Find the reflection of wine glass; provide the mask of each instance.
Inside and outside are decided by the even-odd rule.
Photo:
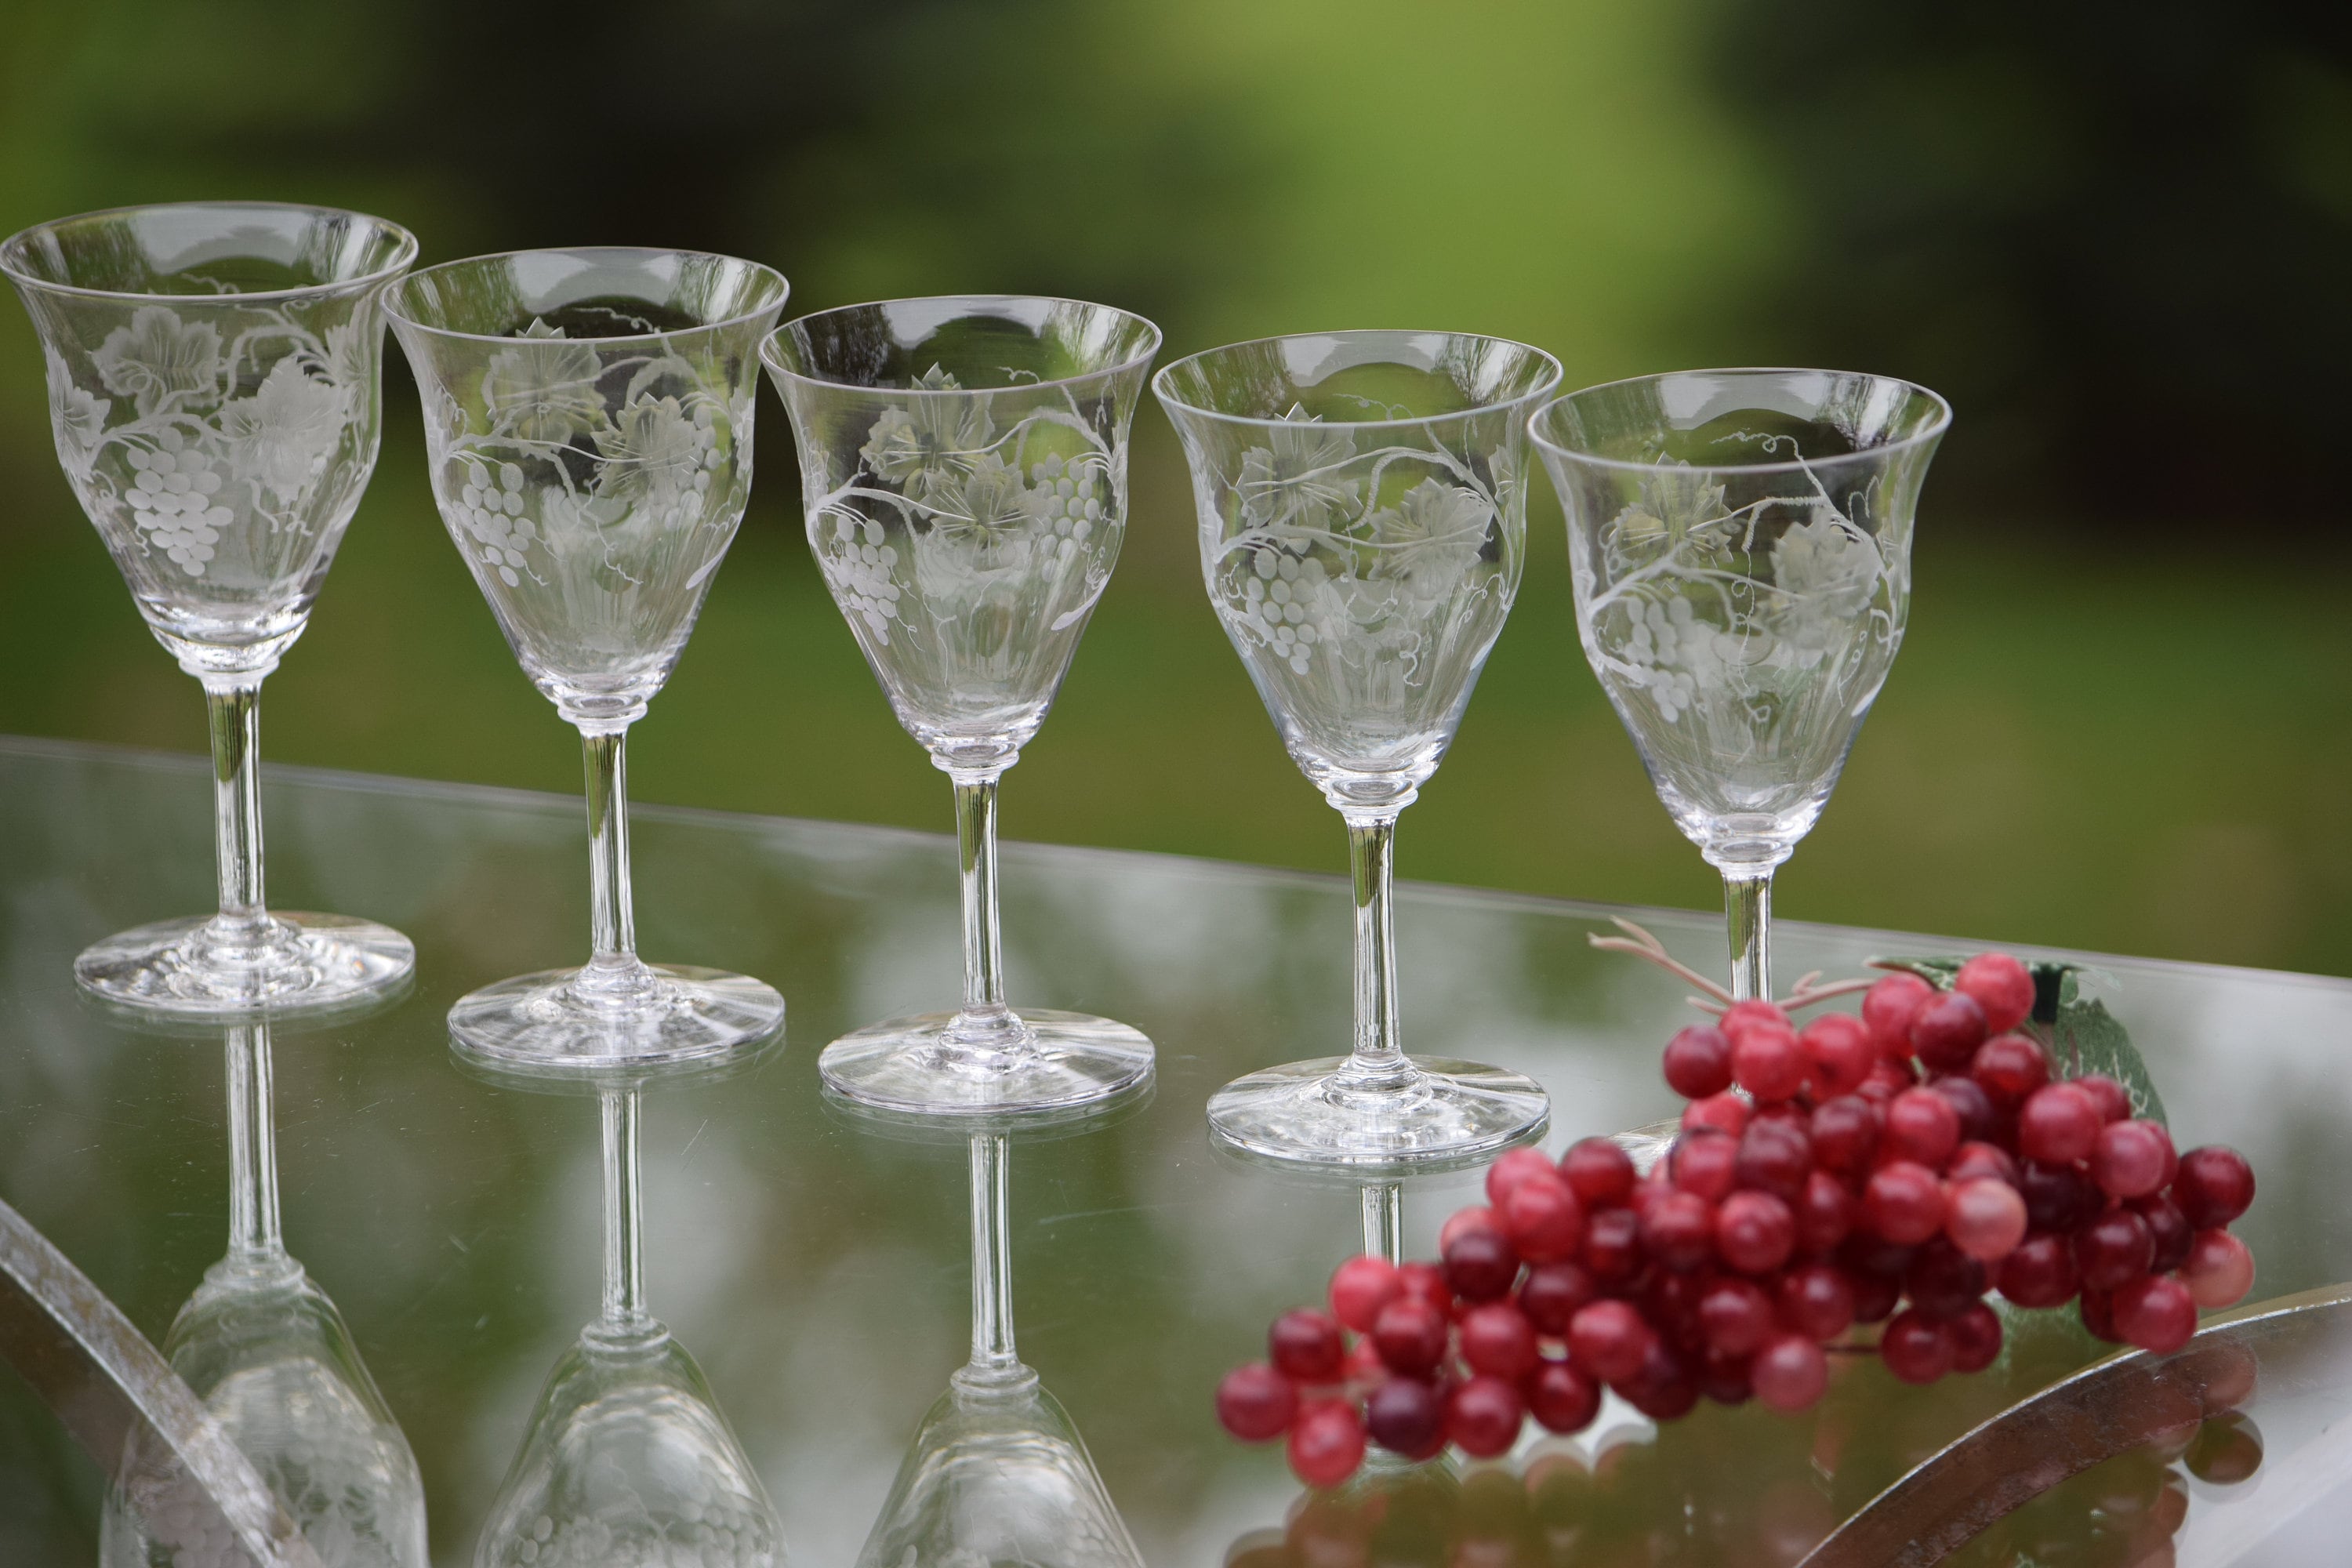
[[[1107,307],[1050,298],[982,297],[900,300],[827,311],[785,324],[762,350],[799,443],[808,540],[829,587],[901,722],[954,783],[963,913],[965,997],[961,1010],[891,1020],[855,1031],[824,1051],[820,1071],[835,1092],[871,1106],[943,1114],[989,1115],[1087,1104],[1118,1095],[1152,1071],[1152,1044],[1129,1026],[1069,1012],[1013,1011],[1004,1003],[997,905],[995,805],[999,779],[1040,727],[1113,567],[1126,523],[1128,438],[1133,410],[1160,333],[1146,320]]]
[[[214,763],[218,913],[144,926],[102,941],[76,960],[76,979],[100,997],[147,1010],[183,1015],[342,1005],[398,985],[414,969],[414,947],[395,931],[344,917],[267,910],[258,787],[258,694],[262,681],[302,633],[337,547],[371,476],[378,447],[383,287],[415,258],[416,240],[397,226],[352,212],[259,203],[129,207],[40,225],[0,244],[0,268],[18,289],[44,344],[56,448],[74,491],[107,544],[152,634],[206,690]]]
[[[647,965],[635,955],[626,816],[625,735],[670,675],[740,522],[751,487],[757,343],[781,312],[788,288],[782,275],[752,263],[704,253],[616,248],[522,252],[445,264],[415,275],[392,293],[386,307],[420,385],[434,491],[446,527],[527,674],[583,737],[592,846],[593,959],[583,967],[510,978],[462,997],[450,1013],[451,1032],[478,1054],[516,1059],[654,1062],[705,1058],[761,1040],[782,1026],[783,1000],[759,980],[707,969]]]
[[[908,1564],[1022,1564],[1025,1568],[1141,1568],[1142,1559],[1066,1411],[1015,1354],[1007,1235],[1007,1133],[987,1131],[970,1139],[972,1270],[971,1359],[950,1377],[950,1387],[926,1415],[858,1559],[859,1568],[902,1568]]]
[[[1437,769],[1515,597],[1525,557],[1525,411],[1559,384],[1559,365],[1541,351],[1501,340],[1459,334],[1359,331],[1272,339],[1209,351],[1163,368],[1153,386],[1186,447],[1194,489],[1209,595],[1295,760],[1348,823],[1355,893],[1354,1052],[1347,1058],[1301,1061],[1252,1074],[1221,1089],[1208,1106],[1213,1130],[1232,1147],[1279,1160],[1369,1164],[1455,1161],[1494,1152],[1544,1128],[1549,1102],[1531,1079],[1476,1064],[1405,1058],[1400,1042],[1391,921],[1392,843],[1397,816]]]
[[[772,1568],[784,1558],[781,1529],[763,1488],[692,1357],[643,1306],[637,1088],[608,1088],[601,1094],[604,1142],[604,1291],[602,1310],[552,1370],[477,1544],[476,1568]]]
[[[1901,642],[1911,590],[1909,560],[1915,502],[1951,411],[1937,395],[1899,380],[1822,371],[1740,369],[1650,376],[1572,393],[1539,411],[1530,423],[1566,511],[1577,616],[1584,648],[1675,824],[1725,878],[1735,997],[1769,997],[1769,879],[1820,815]]]
[[[271,1097],[271,1051],[268,1026],[258,1023],[227,1029],[231,1195],[231,1246],[177,1317],[163,1347],[171,1365],[220,1422],[323,1563],[362,1568],[425,1568],[427,1560],[423,1482],[409,1447],[362,1363],[335,1307],[285,1250],[279,1227]],[[148,1521],[119,1485],[110,1489],[101,1525],[101,1562],[109,1568],[194,1568],[157,1537]],[[153,1468],[136,1436],[122,1473],[135,1475]]]

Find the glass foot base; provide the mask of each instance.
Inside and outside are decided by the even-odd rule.
[[[782,996],[768,984],[747,976],[697,966],[647,965],[653,984],[638,1000],[625,1004],[584,999],[573,986],[581,969],[546,971],[501,981],[465,995],[448,1012],[448,1029],[460,1048],[479,1058],[527,1071],[646,1066],[707,1060],[766,1041],[782,1027],[786,1006]]]
[[[974,1045],[955,1028],[961,1014],[939,1013],[900,1018],[867,1026],[832,1042],[820,1058],[820,1071],[827,1089],[858,1104],[913,1114],[994,1116],[1081,1106],[1112,1098],[1143,1081],[1154,1069],[1154,1047],[1148,1038],[1131,1026],[1093,1016],[1038,1009],[1018,1014],[1023,1029],[1000,1043]]]
[[[1549,1104],[1542,1087],[1523,1075],[1477,1064],[1442,1058],[1410,1058],[1413,1075],[1391,1088],[1348,1086],[1337,1076],[1349,1058],[1332,1058],[1287,1064],[1236,1079],[1212,1097],[1206,1110],[1213,1137],[1235,1152],[1281,1162],[1344,1166],[1459,1165],[1490,1156],[1542,1133],[1549,1125]]]
[[[214,931],[214,917],[195,917],[150,924],[115,935],[84,951],[75,961],[75,979],[84,990],[107,1002],[149,1013],[204,1016],[264,1012],[281,1013],[346,1006],[393,990],[411,977],[415,950],[406,936],[375,922],[329,914],[271,911],[267,935],[251,942],[222,941]]]

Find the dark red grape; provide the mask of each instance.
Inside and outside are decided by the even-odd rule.
[[[1643,1247],[1649,1258],[1668,1268],[1685,1270],[1698,1268],[1708,1260],[1712,1250],[1715,1230],[1715,1207],[1695,1193],[1673,1190],[1655,1201],[1642,1216],[1640,1232]]]
[[[1446,1430],[1453,1442],[1474,1458],[1491,1458],[1507,1452],[1517,1440],[1525,1415],[1525,1405],[1517,1385],[1495,1377],[1479,1375],[1454,1386],[1446,1396]]]
[[[2124,1284],[2114,1291],[2110,1307],[2115,1330],[2122,1340],[2153,1354],[2168,1354],[2184,1346],[2196,1331],[2197,1306],[2188,1288],[2181,1281],[2164,1276],[2150,1276]]]
[[[2235,1151],[2221,1145],[2206,1145],[2181,1154],[2172,1185],[2172,1197],[2190,1224],[2200,1231],[2227,1226],[2245,1213],[2255,1195],[2255,1178],[2247,1161]]]
[[[1953,1345],[1953,1371],[1969,1374],[1985,1369],[1998,1358],[2003,1337],[2000,1318],[1989,1306],[1979,1301],[1948,1321],[1946,1325]]]
[[[1974,998],[1959,992],[1945,992],[1927,1000],[1912,1017],[1908,1037],[1912,1051],[1929,1070],[1943,1072],[1965,1071],[1989,1034],[1985,1012]]]
[[[1425,1261],[1410,1261],[1397,1267],[1401,1298],[1418,1299],[1436,1308],[1444,1317],[1450,1318],[1454,1304],[1453,1293],[1439,1265]]]
[[[1947,1326],[1914,1310],[1896,1314],[1883,1331],[1879,1348],[1883,1361],[1898,1379],[1915,1384],[1933,1384],[1951,1370],[1956,1348]]]
[[[2004,1296],[2020,1307],[2032,1309],[2060,1306],[2074,1296],[2080,1285],[2068,1237],[2062,1234],[2032,1234],[1999,1264],[1997,1285]]]
[[[1809,1137],[1801,1126],[1759,1117],[1739,1140],[1735,1166],[1737,1185],[1771,1194],[1786,1202],[1793,1202],[1801,1193],[1814,1163]]]
[[[2019,1188],[2026,1202],[2030,1226],[2035,1231],[2071,1233],[2095,1215],[2104,1205],[2100,1194],[2090,1180],[2071,1166],[2054,1166],[2029,1161],[2020,1171]]]
[[[1612,1385],[1619,1394],[1643,1414],[1660,1423],[1679,1419],[1696,1405],[1698,1395],[1696,1383],[1685,1361],[1662,1341],[1652,1338],[1642,1365],[1632,1378]]]
[[[1233,1436],[1246,1442],[1268,1442],[1287,1429],[1298,1409],[1294,1383],[1265,1363],[1252,1363],[1234,1369],[1221,1382],[1215,1394],[1218,1420]]]
[[[2116,1209],[2095,1217],[2074,1234],[2074,1264],[2085,1289],[2109,1292],[2148,1273],[2154,1254],[2153,1238],[2144,1220],[2128,1210]]]
[[[2086,1287],[2082,1289],[2077,1300],[2078,1311],[2084,1325],[2095,1338],[2110,1343],[2123,1342],[2114,1325],[2109,1292]]]
[[[1904,1278],[1905,1294],[1915,1310],[1937,1321],[1948,1321],[1979,1301],[1990,1282],[1983,1264],[1959,1250],[1939,1236],[1920,1247]]]
[[[1948,1100],[1959,1118],[1961,1142],[2006,1142],[2009,1131],[2002,1114],[1989,1093],[1972,1077],[1954,1075],[1939,1078],[1927,1084],[1927,1090]]]
[[[1778,1317],[1786,1329],[1822,1343],[1843,1335],[1854,1321],[1854,1292],[1844,1272],[1832,1265],[1817,1264],[1794,1268],[1780,1279],[1778,1290]]]
[[[1851,1277],[1850,1287],[1853,1301],[1853,1322],[1864,1324],[1885,1321],[1894,1312],[1900,1300],[1900,1278],[1877,1274],[1861,1274]]]
[[[1399,1455],[1417,1460],[1432,1458],[1445,1445],[1444,1402],[1435,1386],[1417,1379],[1395,1376],[1372,1388],[1366,1400],[1364,1424],[1372,1441]]]
[[[1840,1245],[1852,1229],[1855,1204],[1851,1191],[1828,1172],[1817,1170],[1808,1177],[1805,1188],[1793,1209],[1797,1228],[1797,1249],[1808,1257],[1828,1254]]]
[[[1815,1161],[1824,1169],[1855,1174],[1868,1170],[1873,1163],[1881,1133],[1882,1110],[1857,1095],[1846,1095],[1822,1101],[1813,1111],[1810,1130],[1810,1142]]]
[[[1539,1334],[1556,1339],[1564,1335],[1574,1312],[1596,1296],[1598,1288],[1589,1269],[1574,1261],[1556,1261],[1531,1267],[1517,1296],[1520,1310]]]
[[[1568,1362],[1547,1360],[1528,1382],[1526,1397],[1528,1413],[1548,1430],[1557,1434],[1570,1434],[1586,1428],[1597,1415],[1601,1400],[1601,1385]]]
[[[1638,1174],[1627,1152],[1611,1138],[1589,1137],[1570,1146],[1560,1159],[1559,1172],[1586,1209],[1623,1205],[1631,1196]]]
[[[1328,1383],[1338,1379],[1346,1350],[1339,1322],[1326,1313],[1307,1310],[1293,1310],[1276,1319],[1269,1331],[1270,1359],[1275,1368],[1289,1377],[1307,1384]]]
[[[1424,1300],[1408,1295],[1388,1304],[1378,1317],[1371,1337],[1382,1363],[1399,1375],[1412,1377],[1426,1376],[1443,1363],[1448,1348],[1451,1326],[1446,1313]]]
[[[1643,1260],[1637,1215],[1629,1208],[1605,1208],[1588,1216],[1582,1260],[1597,1280],[1612,1286],[1631,1279],[1640,1268]]]
[[[1677,1032],[1664,1048],[1663,1059],[1664,1073],[1669,1087],[1687,1100],[1700,1100],[1727,1090],[1732,1084],[1731,1041],[1721,1029],[1706,1026],[1691,1026]]]
[[[1947,1181],[1953,1184],[1981,1178],[1998,1179],[2016,1188],[2021,1185],[2021,1169],[2007,1150],[1990,1142],[1969,1142],[1960,1146],[1944,1171]]]
[[[2160,1193],[2136,1199],[2127,1205],[2148,1227],[2154,1247],[2149,1272],[2159,1274],[2169,1273],[2182,1267],[2187,1261],[2196,1232],[2170,1198]]]
[[[1777,1330],[1773,1300],[1756,1284],[1746,1279],[1726,1279],[1708,1286],[1698,1299],[1697,1318],[1707,1349],[1736,1359],[1754,1353]]]
[[[2049,1058],[2038,1043],[2026,1036],[2000,1033],[1978,1048],[1969,1070],[1972,1078],[2000,1105],[2013,1110],[2050,1080]]]
[[[1506,1295],[1517,1281],[1520,1260],[1507,1237],[1496,1230],[1474,1229],[1456,1236],[1444,1249],[1444,1267],[1446,1281],[1455,1296],[1469,1303],[1495,1300]]]

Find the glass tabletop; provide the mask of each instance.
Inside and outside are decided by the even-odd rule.
[[[1527,1444],[1507,1464],[1437,1466],[1306,1500],[1276,1449],[1235,1445],[1215,1425],[1213,1386],[1362,1243],[1361,1193],[1214,1153],[1202,1119],[1207,1095],[1244,1069],[1347,1048],[1349,908],[1341,880],[1173,858],[1007,845],[1002,872],[1011,1001],[1128,1020],[1158,1042],[1160,1071],[1150,1098],[1100,1121],[1010,1140],[1005,1235],[1017,1351],[1073,1422],[1125,1527],[1149,1563],[1797,1562],[1923,1460],[2103,1354],[2068,1312],[2029,1314],[1994,1369],[1915,1392],[1859,1359],[1803,1418],[1706,1406],[1663,1431],[1613,1401],[1587,1434]],[[634,815],[639,947],[652,960],[724,966],[769,981],[788,999],[785,1044],[733,1078],[646,1088],[641,1118],[646,1300],[694,1356],[765,1485],[797,1563],[853,1563],[970,1339],[972,1152],[962,1142],[852,1119],[819,1096],[816,1051],[853,1026],[956,1001],[961,949],[952,845],[919,833],[642,806]],[[286,1245],[340,1310],[422,1468],[434,1563],[466,1563],[541,1387],[600,1301],[603,1134],[597,1100],[484,1080],[452,1058],[443,1016],[457,995],[493,978],[579,960],[587,927],[584,825],[576,799],[274,768],[265,784],[273,905],[373,917],[415,939],[418,982],[373,1015],[272,1029],[278,1163]],[[78,998],[69,965],[82,945],[131,923],[210,907],[210,800],[202,760],[9,740],[0,763],[0,1192],[157,1341],[224,1247],[229,1223],[224,1032],[135,1026]],[[1553,1098],[1551,1147],[1673,1114],[1657,1050],[1690,1012],[1673,976],[1587,942],[1628,914],[1695,967],[1722,968],[1720,918],[1406,886],[1397,910],[1407,1047],[1525,1070]],[[2253,1298],[2271,1302],[2352,1279],[2344,1127],[2352,1124],[2352,981],[2091,955],[2092,984],[2142,1048],[2183,1145],[2222,1141],[2253,1159],[2263,1195],[2238,1227],[2261,1266]],[[93,1562],[104,1479],[21,1384],[0,1379],[0,1563]],[[1776,931],[1780,973],[1857,974],[1870,956],[1969,951],[1985,942],[1785,923]],[[1417,1177],[1402,1195],[1407,1253],[1431,1257],[1439,1223],[1475,1194],[1476,1174]],[[2231,1532],[2195,1522],[2250,1489],[2198,1481],[2179,1561],[2220,1563]]]

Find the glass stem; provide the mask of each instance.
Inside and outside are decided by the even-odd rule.
[[[1002,1133],[978,1133],[970,1139],[972,1323],[971,1372],[991,1374],[1009,1373],[1020,1366],[1014,1344],[1008,1233],[1008,1137]]]
[[[963,1008],[958,1021],[960,1033],[994,1029],[1017,1030],[1018,1021],[1004,1004],[998,900],[996,804],[1001,770],[969,772],[959,770],[950,773],[954,787],[964,952],[965,990]]]
[[[608,1091],[601,1097],[604,1163],[603,1325],[608,1331],[642,1332],[652,1321],[644,1306],[641,1226],[641,1185],[638,1129],[640,1097],[638,1090]]]
[[[578,989],[598,999],[627,1000],[649,987],[652,979],[635,953],[627,816],[625,729],[598,733],[583,732],[586,781],[586,805],[591,838],[593,959],[577,981]]]
[[[231,1025],[225,1032],[228,1108],[228,1135],[231,1173],[229,1258],[242,1268],[266,1268],[285,1258],[280,1221],[275,1153],[271,1047],[267,1024]]]
[[[1360,1189],[1363,1253],[1382,1258],[1392,1264],[1402,1262],[1402,1185],[1396,1183],[1369,1184]]]
[[[1397,813],[1394,809],[1348,815],[1355,921],[1353,941],[1353,1051],[1339,1076],[1350,1088],[1390,1089],[1409,1079],[1413,1070],[1401,1049],[1392,926],[1392,851]]]
[[[1759,874],[1725,875],[1726,914],[1731,965],[1731,992],[1735,1001],[1771,999],[1769,944],[1771,873],[1768,868]]]
[[[215,837],[218,912],[210,929],[215,940],[236,943],[256,942],[267,930],[262,828],[258,786],[258,676],[209,677],[205,682],[215,796]]]

